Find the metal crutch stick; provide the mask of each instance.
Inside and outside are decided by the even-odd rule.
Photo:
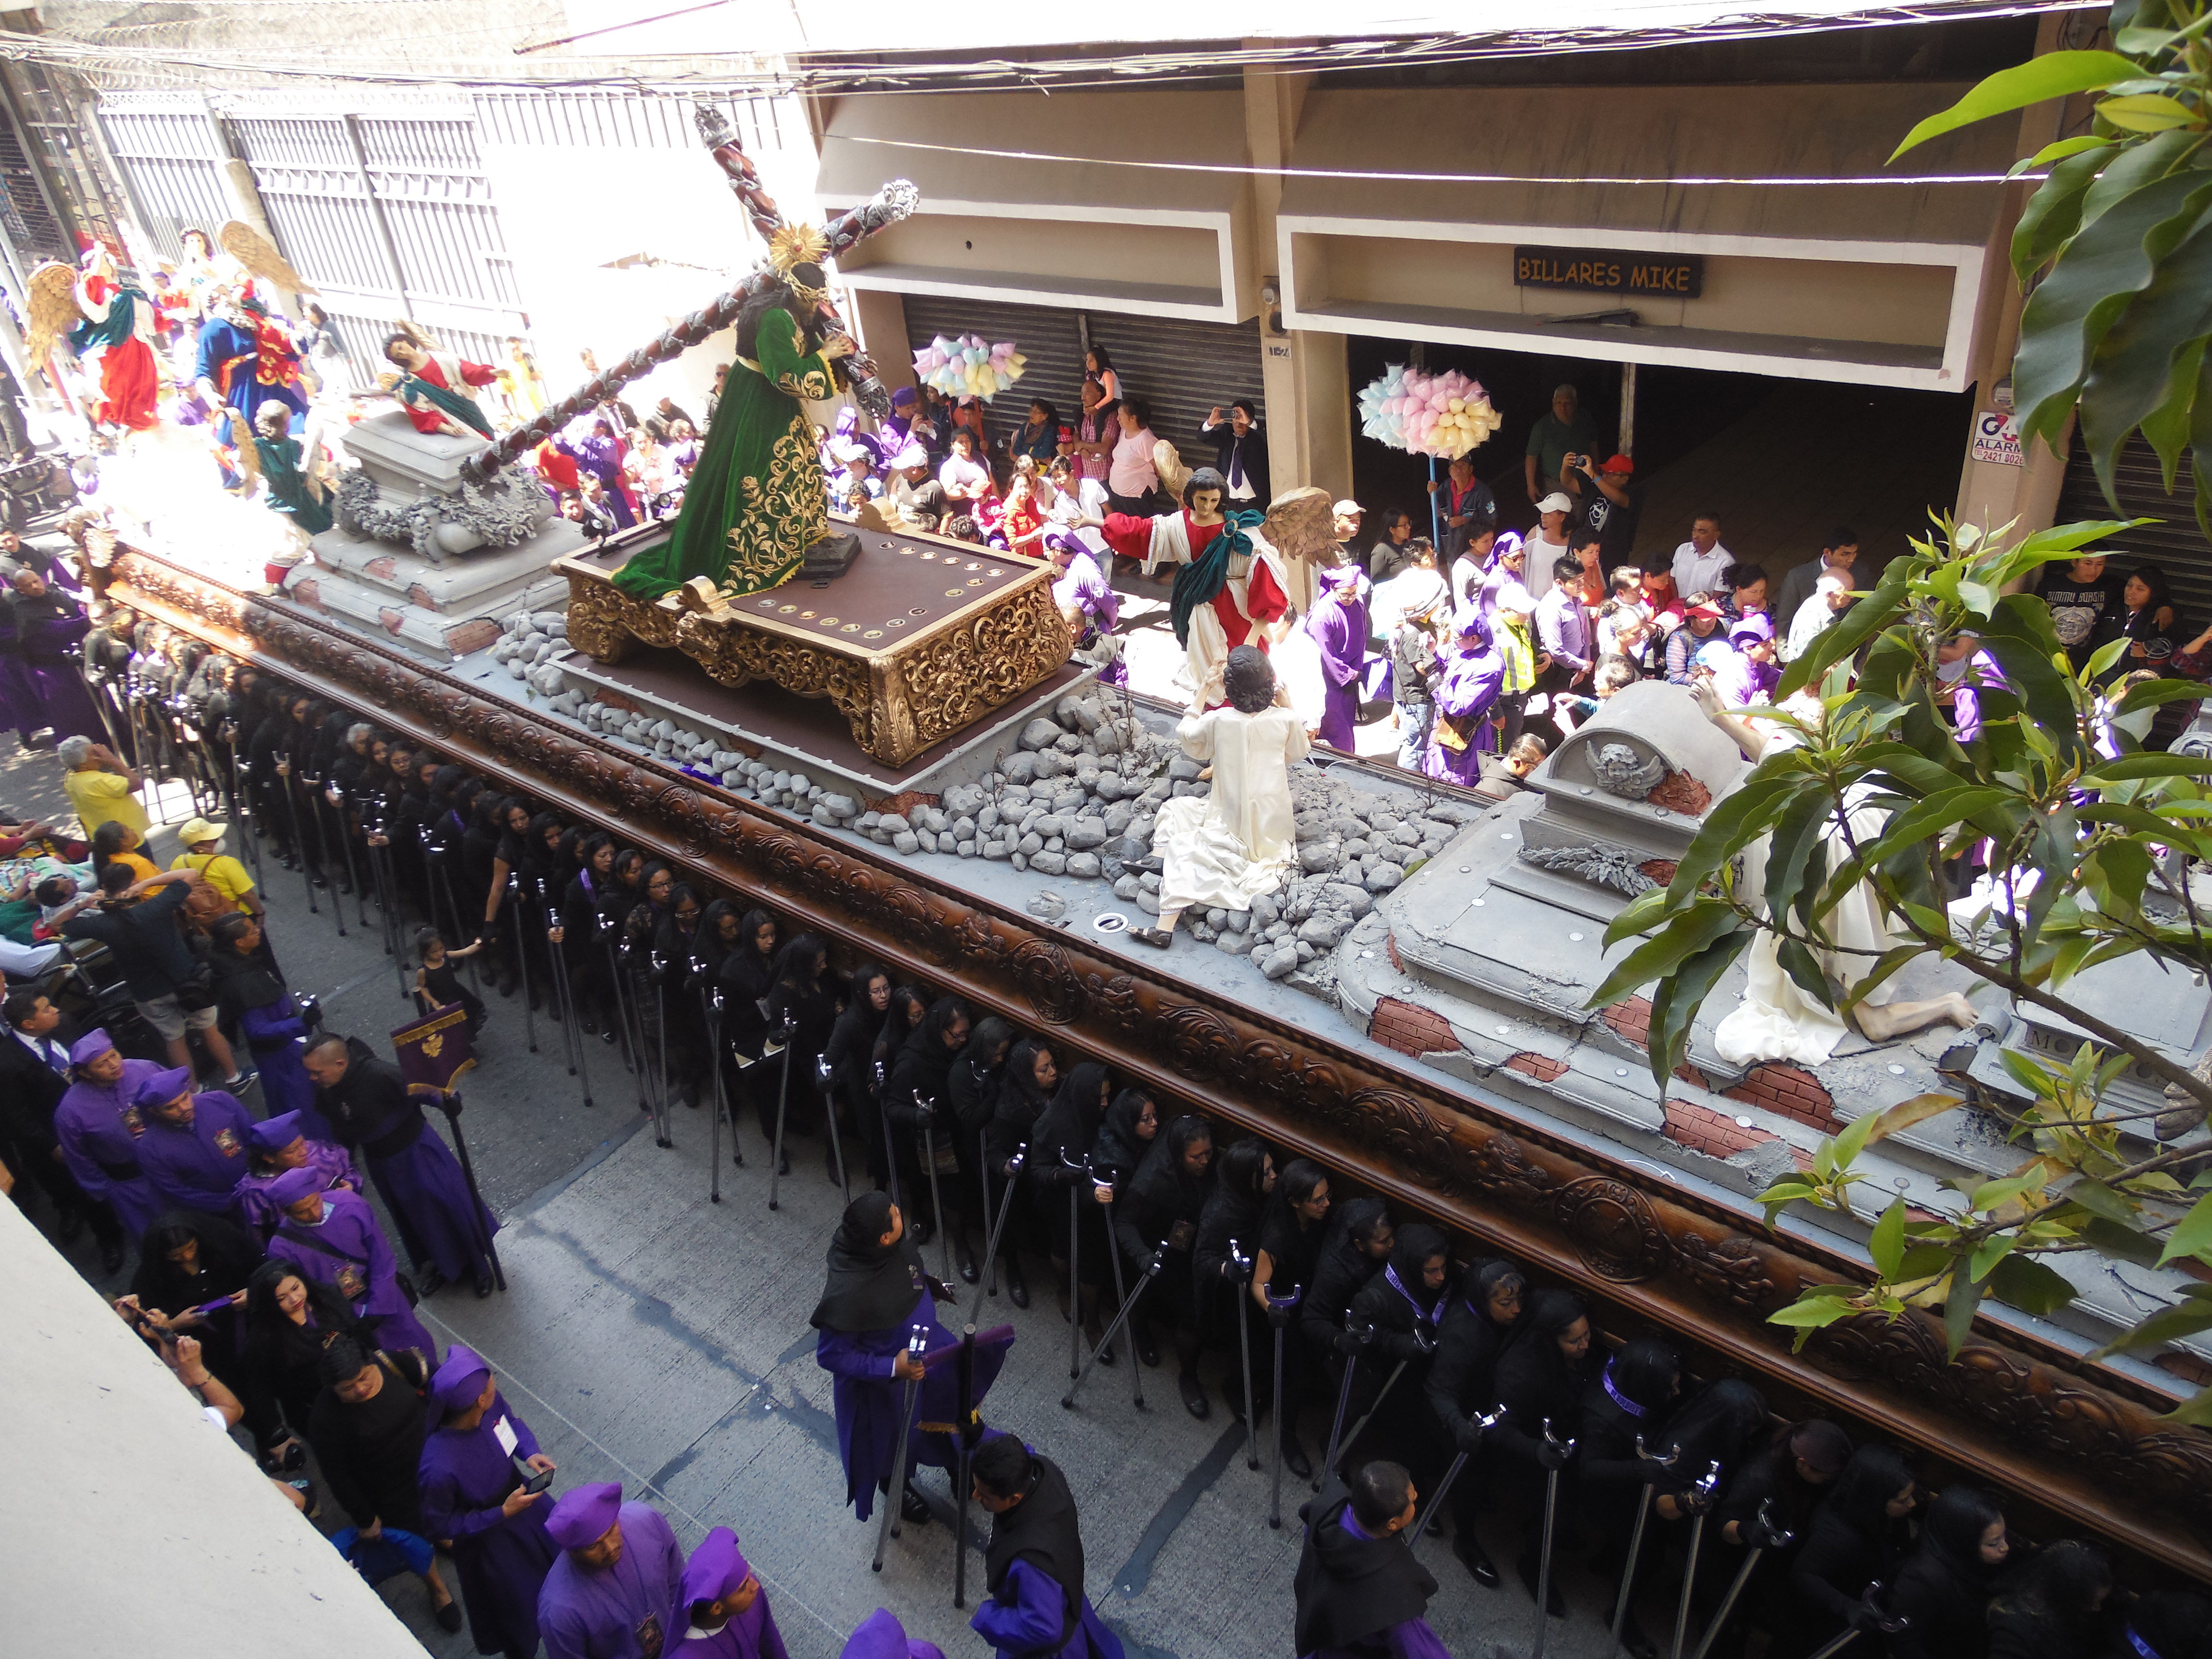
[[[720,1204],[720,1132],[724,1108],[721,1086],[721,1025],[722,994],[718,984],[702,988],[702,999],[710,1043],[711,1130],[710,1150],[710,1202]],[[736,1125],[732,1122],[732,1143],[737,1139]]]
[[[1284,1395],[1284,1341],[1287,1321],[1274,1318],[1278,1310],[1286,1312],[1296,1305],[1302,1295],[1303,1285],[1294,1285],[1288,1297],[1278,1298],[1269,1292],[1268,1304],[1273,1340],[1273,1469],[1269,1524],[1271,1529],[1280,1530],[1280,1493],[1284,1424],[1287,1414]]]
[[[1634,1580],[1634,1575],[1655,1495],[1655,1485],[1648,1478],[1644,1481],[1612,1625],[1610,1654],[1619,1655]],[[1647,1476],[1656,1470],[1671,1468],[1680,1454],[1679,1446],[1661,1456],[1647,1450],[1641,1434],[1636,1438],[1637,1456],[1646,1467]]]
[[[1345,1438],[1345,1444],[1357,1443],[1367,1425],[1388,1399],[1406,1368],[1407,1361],[1401,1360],[1396,1364],[1374,1401],[1352,1426]],[[1413,1334],[1426,1352],[1434,1344],[1423,1340],[1418,1329]]]
[[[1710,1621],[1695,1652],[1694,1659],[1704,1659],[1721,1632],[1760,1559],[1768,1550],[1786,1548],[1794,1538],[1790,1531],[1776,1526],[1771,1518],[1771,1499],[1763,1500],[1748,1530],[1752,1547],[1715,1614]]]
[[[653,983],[658,1055],[653,1092],[657,1105],[655,1121],[659,1145],[665,1149],[673,1147],[667,1062],[668,1022],[665,994],[666,961],[657,950],[651,951],[647,957]]]
[[[262,883],[263,864],[258,845],[260,829],[258,818],[251,811],[245,781],[246,769],[239,759],[234,737],[230,749],[234,816],[241,821],[241,837],[258,886]]]
[[[1239,1254],[1238,1240],[1229,1239],[1229,1260],[1237,1270],[1234,1290],[1237,1299],[1240,1356],[1243,1391],[1247,1468],[1256,1471],[1260,1466],[1256,1452],[1255,1421],[1257,1412],[1251,1385],[1251,1358],[1249,1344],[1249,1296],[1255,1258]]]
[[[314,830],[317,846],[317,868],[323,869],[329,866],[327,839],[325,833],[322,812],[324,799],[324,780],[304,775],[301,781],[308,791],[309,817]],[[343,918],[343,894],[333,893],[333,915],[338,936],[344,939],[349,934]]]
[[[1425,1508],[1407,1535],[1407,1544],[1409,1548],[1419,1540],[1439,1510],[1469,1458],[1471,1453],[1463,1449],[1457,1452]],[[1479,1430],[1486,1431],[1502,1419],[1505,1410],[1502,1404],[1491,1413],[1473,1417],[1468,1420]]]
[[[1107,1244],[1115,1283],[1117,1302],[1126,1306],[1127,1302],[1122,1263],[1116,1231],[1116,1213],[1109,1202],[1106,1220]],[[1139,1411],[1146,1409],[1142,1387],[1142,1364],[1133,1351],[1137,1346],[1133,1322],[1129,1333],[1131,1352],[1130,1373],[1133,1382],[1133,1405]],[[1115,1201],[1119,1200],[1118,1182],[1108,1182]],[[1110,1329],[1101,1341],[1100,1351],[1103,1351],[1112,1334]]]
[[[871,1570],[880,1572],[888,1539],[899,1536],[901,1524],[900,1510],[903,1496],[907,1455],[920,1381],[910,1377],[905,1383],[902,1397],[902,1409],[893,1465],[884,1491],[885,1505]],[[926,1328],[921,1325],[913,1326],[905,1352],[908,1359],[918,1366],[926,1346]]]
[[[1064,1408],[1073,1409],[1075,1395],[1115,1335],[1129,1319],[1145,1291],[1164,1268],[1163,1251],[1156,1249],[1147,1260],[1143,1277],[1117,1312],[1115,1320],[1103,1334],[1101,1342],[1085,1362],[1060,1402]]]
[[[841,1188],[845,1201],[849,1203],[851,1199],[849,1182],[842,1146],[842,1135],[837,1118],[833,1068],[825,1054],[817,1058],[817,1091],[822,1098],[823,1114],[836,1172],[835,1179]]]
[[[984,1135],[980,1130],[977,1136],[978,1172],[982,1200],[980,1215],[986,1230],[987,1245],[990,1237],[995,1209],[991,1198],[988,1151]],[[994,1297],[998,1295],[995,1257],[987,1250],[983,1268],[985,1295]]]
[[[551,982],[549,987],[553,1005],[552,1016],[561,1030],[564,1062],[570,1076],[576,1075],[575,1042],[567,1001],[565,975],[552,934],[558,927],[547,898],[545,878],[533,878],[537,906],[534,921],[544,927],[548,957],[546,967]]]
[[[313,890],[313,872],[308,867],[305,856],[304,837],[301,830],[296,800],[285,763],[280,763],[276,784],[283,796],[292,830],[293,845],[301,856],[301,872],[311,915],[319,914]]]
[[[886,1160],[886,1188],[894,1204],[902,1207],[892,1123],[884,1095],[886,1081],[886,1063],[879,1060],[874,1063],[873,1070],[878,1115],[884,1135]]]
[[[533,996],[527,959],[529,949],[526,934],[520,925],[522,898],[520,872],[510,870],[507,887],[511,916],[514,922],[514,934],[524,995],[527,1051],[534,1054],[538,1051],[534,1026]]]
[[[957,1416],[954,1426],[955,1467],[953,1473],[957,1495],[955,1544],[955,1607],[963,1608],[969,1548],[967,1520],[973,1482],[969,1468],[972,1457],[971,1432],[981,1434],[974,1404],[975,1326],[972,1322],[963,1326],[957,1374]]]
[[[1670,1659],[1681,1659],[1705,1524],[1721,1475],[1718,1460],[1710,1460],[1708,1471],[1693,1486],[1690,1497],[1694,1515],[1682,1589],[1675,1621]]]
[[[775,1126],[772,1151],[771,1179],[769,1206],[772,1211],[777,1209],[780,1177],[784,1166],[783,1144],[787,1105],[789,1065],[792,1041],[796,1030],[796,1018],[787,1009],[776,1033],[782,1042]]]
[[[459,1120],[464,1105],[459,1095],[450,1091],[441,1091],[439,1108],[447,1118],[472,1207],[469,1225],[473,1242],[483,1250],[491,1267],[496,1288],[503,1293],[507,1287],[491,1234],[483,1226],[483,1218],[488,1211],[482,1200]]]
[[[1876,1601],[1882,1589],[1881,1583],[1876,1581],[1870,1583],[1862,1595],[1862,1603],[1874,1617],[1875,1627],[1885,1636],[1899,1635],[1910,1627],[1911,1620],[1905,1616],[1886,1617],[1881,1614]],[[1832,1659],[1861,1632],[1861,1625],[1852,1623],[1813,1654],[1809,1659]]]
[[[1334,1468],[1342,1443],[1342,1434],[1360,1352],[1376,1334],[1372,1324],[1355,1325],[1347,1312],[1345,1334],[1356,1340],[1358,1346],[1346,1353],[1344,1372],[1324,1459],[1318,1468],[1313,1485],[1316,1491]]]
[[[1571,1458],[1577,1443],[1573,1437],[1561,1443],[1553,1434],[1548,1417],[1543,1421],[1543,1437],[1547,1444],[1560,1454],[1559,1462],[1547,1470],[1543,1527],[1535,1601],[1535,1632],[1530,1659],[1542,1659],[1548,1624],[1548,1600],[1555,1533],[1556,1503],[1560,1474],[1566,1461]]]
[[[1021,1143],[1008,1160],[1007,1182],[995,1218],[992,1222],[987,1243],[988,1258],[994,1263],[1009,1215],[1021,1168],[1025,1159],[1026,1143]]]
[[[337,836],[343,853],[348,885],[354,888],[359,910],[359,925],[364,927],[368,925],[365,886],[360,880],[354,863],[350,837],[345,823],[343,788],[336,783],[329,783],[322,789],[321,799],[328,802],[337,815]],[[334,910],[339,917],[341,937],[344,936],[342,894],[334,898]]]
[[[941,1202],[940,1179],[935,1159],[933,1136],[934,1106],[924,1101],[916,1090],[913,1096],[921,1135],[923,1156],[927,1164],[933,1219],[939,1240],[943,1281],[950,1284],[954,1277],[951,1244],[951,1233]]]
[[[1070,1304],[1068,1316],[1072,1329],[1068,1372],[1071,1379],[1079,1376],[1082,1368],[1079,1283],[1079,1205],[1084,1182],[1079,1182],[1069,1186],[1070,1222],[1069,1242]],[[1087,1181],[1089,1160],[1087,1153],[1079,1159],[1071,1158],[1064,1149],[1060,1153],[1062,1168],[1081,1171]]]
[[[547,926],[548,942],[551,949],[555,979],[562,1000],[564,1030],[573,1041],[574,1073],[578,1077],[583,1093],[583,1103],[587,1109],[594,1106],[588,1073],[587,1048],[582,1032],[577,1028],[573,988],[569,983],[565,958],[565,927],[549,920]]]

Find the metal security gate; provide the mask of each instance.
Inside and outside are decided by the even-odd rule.
[[[195,228],[211,235],[233,214],[221,169],[224,160],[212,121],[204,110],[125,108],[103,104],[99,119],[113,157],[125,172],[140,228],[162,258],[181,260],[181,232]]]
[[[924,349],[936,335],[979,334],[993,343],[1011,338],[1029,360],[1023,380],[994,403],[994,433],[1026,420],[1029,400],[1043,398],[1071,424],[1079,413],[1085,349],[1092,343],[1108,349],[1125,394],[1143,398],[1151,407],[1154,434],[1174,444],[1188,466],[1212,463],[1199,429],[1212,408],[1243,397],[1261,407],[1261,349],[1257,324],[1231,325],[908,294],[902,298],[910,349]]]
[[[385,369],[380,346],[393,319],[404,316],[424,325],[463,357],[488,363],[504,361],[504,338],[526,332],[510,259],[469,119],[344,116],[232,119],[225,125],[239,155],[251,166],[270,223],[287,258],[319,290],[318,300],[337,326],[356,374],[366,379]]]
[[[2175,644],[2184,644],[2212,623],[2212,550],[2198,528],[2185,469],[2172,495],[2167,495],[2155,453],[2139,437],[2131,440],[2121,453],[2114,475],[2121,511],[2116,515],[2102,494],[2084,445],[2075,441],[2057,509],[2057,523],[2141,517],[2160,521],[2118,533],[2103,544],[2112,554],[2111,566],[2121,574],[2140,564],[2155,565],[2166,577],[2177,615]]]

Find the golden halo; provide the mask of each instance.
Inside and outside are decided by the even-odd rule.
[[[801,264],[820,264],[829,255],[829,242],[826,234],[817,228],[802,223],[782,225],[769,239],[769,256],[770,265],[787,279],[794,267]]]

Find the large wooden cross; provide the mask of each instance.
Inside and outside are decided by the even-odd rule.
[[[749,299],[779,278],[765,266],[526,422],[495,440],[461,466],[467,482],[481,486],[505,463],[535,447],[580,414],[605,401],[623,386],[732,324]],[[787,224],[721,111],[703,98],[695,105],[695,118],[702,137],[764,242]],[[836,218],[824,230],[830,257],[839,257],[868,236],[911,215],[919,201],[919,191],[910,181],[897,179],[881,186],[873,198]],[[856,354],[833,365],[841,383],[848,386],[863,409],[881,419],[891,413],[889,397],[868,358]],[[845,331],[833,303],[825,298],[819,308],[820,318],[836,331]]]

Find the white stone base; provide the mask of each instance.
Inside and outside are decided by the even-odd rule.
[[[289,597],[363,631],[382,634],[441,663],[489,645],[503,619],[519,611],[563,610],[568,582],[550,571],[551,560],[580,548],[585,539],[575,526],[557,518],[525,544],[507,550],[480,550],[436,566],[392,544],[357,538],[336,527],[313,538],[311,562],[301,564],[283,584]]]

